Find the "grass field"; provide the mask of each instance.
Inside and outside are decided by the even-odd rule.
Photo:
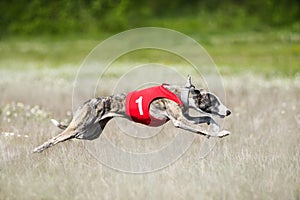
[[[281,30],[270,30],[270,32],[256,32],[234,33],[214,34],[210,35],[206,34],[200,34],[188,35],[198,41],[208,52],[220,68],[222,74],[237,74],[249,71],[267,76],[294,76],[299,73],[300,69],[299,65],[300,61],[300,34],[296,32]],[[101,35],[98,37],[91,37],[89,38],[77,36],[51,38],[44,36],[36,38],[21,38],[12,37],[0,42],[0,68],[20,69],[53,68],[57,68],[76,65],[79,66],[90,51],[104,39],[108,38],[110,35]],[[145,61],[149,61],[153,55],[160,56],[160,61],[169,64],[178,64],[178,59],[174,60],[170,59],[170,55],[152,52],[142,52],[126,57],[125,61],[130,61],[137,59]]]
[[[137,174],[124,173],[114,170],[99,163],[85,150],[81,142],[73,141],[60,144],[40,154],[32,154],[33,148],[60,131],[49,123],[50,117],[67,121],[71,116],[71,109],[72,82],[76,73],[75,68],[80,65],[84,57],[99,41],[93,40],[83,40],[51,41],[44,39],[30,41],[19,39],[0,41],[0,153],[0,199],[202,199],[300,199],[300,137],[299,133],[300,117],[299,103],[300,95],[299,62],[299,35],[290,35],[292,41],[282,39],[279,33],[272,42],[257,43],[259,37],[270,38],[268,34],[263,36],[256,35],[254,39],[249,38],[245,41],[239,37],[220,36],[207,39],[205,45],[221,70],[227,97],[226,105],[234,112],[226,121],[225,128],[233,134],[217,141],[217,145],[205,159],[199,159],[198,150],[206,139],[198,135],[190,148],[177,161],[163,169],[151,173]],[[111,122],[102,134],[118,145],[122,134]],[[167,126],[165,135],[158,143],[163,143],[172,138],[173,126]],[[132,146],[137,148],[144,142],[134,141]],[[240,66],[248,68],[250,72],[242,70]],[[158,144],[145,143],[151,147]],[[279,73],[273,73],[275,68]],[[201,77],[194,77],[195,81]],[[166,62],[170,62],[166,56]]]

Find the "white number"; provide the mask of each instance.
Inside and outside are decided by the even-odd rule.
[[[141,95],[135,102],[138,104],[139,114],[142,115],[143,115],[142,102],[143,97]]]

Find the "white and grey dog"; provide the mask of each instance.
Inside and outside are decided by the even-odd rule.
[[[219,125],[209,115],[215,115],[222,118],[231,114],[231,111],[223,105],[217,96],[202,89],[196,89],[192,83],[189,75],[185,86],[177,86],[165,84],[129,93],[124,93],[105,97],[93,98],[85,102],[75,113],[72,120],[68,126],[60,123],[52,119],[52,123],[64,131],[34,149],[34,152],[40,152],[58,143],[74,138],[79,139],[92,140],[99,137],[108,121],[115,117],[121,117],[126,118],[135,122],[144,124],[148,126],[159,126],[170,120],[176,128],[181,128],[199,134],[221,138],[230,134],[230,132],[225,130],[220,130]],[[208,115],[197,117],[193,117],[189,115],[189,108]],[[206,128],[200,125],[205,123],[213,127],[211,132],[210,128]]]

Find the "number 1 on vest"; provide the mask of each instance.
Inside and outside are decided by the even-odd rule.
[[[143,112],[142,106],[142,103],[143,97],[141,96],[134,102],[138,104],[139,114],[141,115],[145,114]]]

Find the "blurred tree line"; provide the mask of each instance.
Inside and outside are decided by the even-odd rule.
[[[266,27],[285,27],[296,24],[299,29],[300,13],[299,0],[223,0],[174,0],[170,1],[164,0],[64,0],[57,1],[36,0],[2,0],[0,3],[0,36],[19,34],[24,35],[53,34],[80,33],[88,34],[92,33],[107,32],[112,33],[136,27],[147,26],[162,26],[188,32],[190,31],[209,30],[219,31],[231,29],[262,29]]]

